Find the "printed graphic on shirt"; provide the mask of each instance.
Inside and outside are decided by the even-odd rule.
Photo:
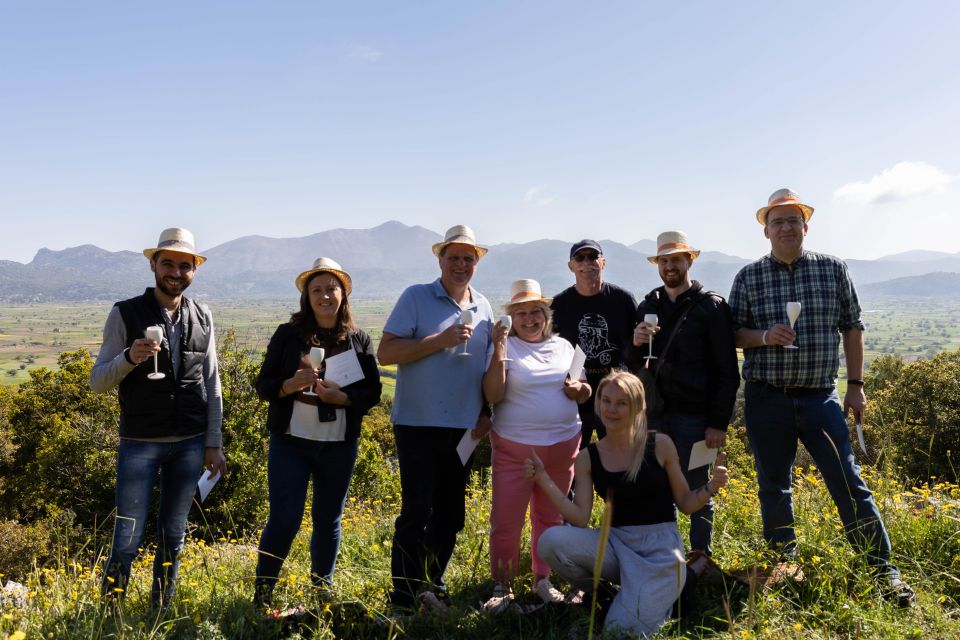
[[[583,315],[578,325],[578,344],[584,352],[588,361],[598,362],[603,365],[610,365],[617,350],[609,341],[609,326],[606,318],[599,314],[593,313],[588,313]]]

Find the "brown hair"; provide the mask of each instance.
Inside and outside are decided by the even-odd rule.
[[[321,346],[320,343],[330,341],[337,343],[344,341],[350,334],[356,330],[349,303],[349,298],[343,283],[336,275],[328,271],[319,271],[313,274],[304,282],[299,301],[299,310],[293,313],[290,318],[289,323],[305,342],[313,346]],[[321,274],[328,274],[336,278],[340,284],[343,295],[337,315],[337,325],[331,329],[327,329],[320,327],[316,320],[309,298],[309,285],[312,280]]]

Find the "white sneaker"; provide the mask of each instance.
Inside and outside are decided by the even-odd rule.
[[[544,577],[537,582],[534,589],[534,593],[546,604],[556,604],[563,603],[565,599],[564,595],[553,586],[548,577]]]
[[[493,615],[497,615],[506,611],[514,601],[514,595],[509,586],[498,582],[494,587],[492,595],[482,606],[482,610]]]

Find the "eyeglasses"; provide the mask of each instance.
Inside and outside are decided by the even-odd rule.
[[[803,218],[799,217],[791,217],[789,218],[783,218],[771,221],[767,224],[771,227],[778,230],[786,226],[795,227],[799,228],[803,226],[804,222]]]
[[[577,262],[590,261],[594,261],[598,260],[601,256],[601,254],[594,252],[580,252],[574,256],[573,260]]]

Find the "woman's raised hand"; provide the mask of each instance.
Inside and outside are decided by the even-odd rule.
[[[537,455],[534,449],[531,446],[531,457],[526,458],[523,464],[525,477],[536,482],[545,475],[545,471],[544,466],[541,460]]]
[[[725,452],[722,452],[718,454],[713,470],[711,481],[714,486],[713,491],[716,491],[725,486],[729,479],[728,469],[726,466],[727,456]]]

